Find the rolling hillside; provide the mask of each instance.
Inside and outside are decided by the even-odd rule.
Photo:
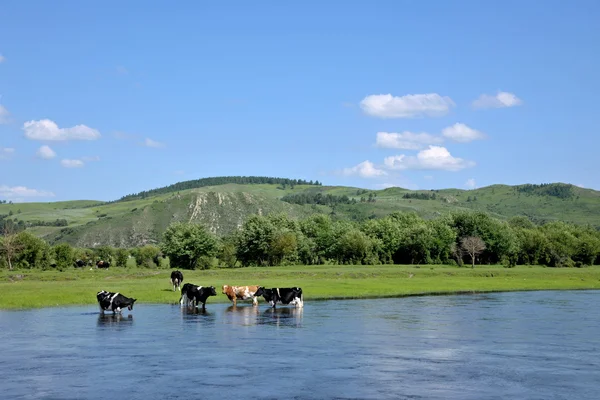
[[[120,247],[126,247],[158,242],[162,233],[171,222],[188,221],[207,224],[214,233],[225,234],[239,227],[249,215],[282,212],[299,219],[315,213],[331,214],[334,218],[357,220],[380,217],[393,212],[415,212],[424,217],[430,218],[457,210],[478,210],[487,212],[500,219],[522,214],[537,223],[558,220],[600,227],[600,192],[564,184],[507,186],[495,185],[474,190],[449,189],[432,191],[415,191],[399,188],[392,188],[376,191],[350,187],[297,184],[226,183],[218,185],[179,190],[183,186],[176,183],[171,191],[163,188],[145,192],[144,196],[131,195],[114,202],[77,201],[38,203],[0,204],[0,215],[30,225],[27,230],[53,243],[64,241],[76,246],[91,247],[108,244]],[[314,199],[319,192],[323,196],[330,195],[345,202],[332,204],[291,204],[289,199],[307,198]],[[58,220],[65,220],[66,226],[47,226]],[[286,195],[287,202],[280,200]]]

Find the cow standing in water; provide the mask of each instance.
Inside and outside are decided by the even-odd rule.
[[[133,298],[129,298],[117,292],[108,292],[103,290],[97,293],[97,299],[100,309],[101,313],[103,314],[105,310],[112,310],[113,314],[117,313],[121,313],[122,309],[127,308],[131,311],[135,302],[137,299]]]
[[[176,270],[178,271],[173,271],[171,274],[171,282],[173,286],[173,291],[178,290],[182,291],[180,286],[183,280],[183,275],[180,271]]]
[[[205,304],[208,297],[212,296],[216,296],[216,291],[215,286],[205,287],[194,285],[190,283],[186,283],[181,290],[182,294],[180,300],[180,305],[190,306],[194,306],[198,307],[199,304],[202,304],[202,310],[205,310]]]
[[[264,294],[264,287],[255,285],[251,286],[235,286],[223,285],[222,289],[222,293],[227,295],[230,301],[232,301],[234,306],[236,306],[237,300],[247,300],[252,299],[253,305],[254,306],[258,305],[258,297]]]
[[[279,302],[285,305],[291,304],[297,307],[303,307],[303,296],[302,289],[298,287],[291,288],[280,288],[264,289],[263,298],[268,301],[271,307],[275,308],[278,302]]]

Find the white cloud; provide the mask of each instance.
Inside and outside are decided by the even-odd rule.
[[[11,187],[4,185],[0,185],[0,197],[8,198],[11,199],[23,197],[55,197],[54,193],[47,191],[32,189],[28,188],[24,186],[19,186]]]
[[[6,59],[4,56],[3,57],[1,53],[0,56],[0,63],[3,63]]]
[[[8,148],[0,147],[0,159],[6,159],[10,158],[15,151],[15,149],[13,148]]]
[[[84,166],[85,165],[83,161],[82,160],[72,159],[65,159],[61,160],[61,165],[66,168],[80,168]]]
[[[157,141],[155,141],[149,138],[146,138],[144,142],[144,145],[148,147],[157,148],[161,148],[165,146],[165,144]]]
[[[343,174],[348,176],[357,175],[364,178],[372,178],[387,175],[386,171],[376,168],[372,162],[367,160],[353,167],[348,168],[344,168],[342,172]]]
[[[469,189],[475,189],[476,187],[476,183],[475,179],[471,178],[465,182],[465,187],[467,187]]]
[[[82,161],[89,162],[100,161],[100,157],[98,156],[86,156],[81,158]]]
[[[369,115],[382,118],[408,118],[424,116],[428,116],[433,117],[446,115],[451,107],[456,105],[450,97],[440,95],[436,93],[429,93],[427,94],[411,94],[399,97],[390,94],[370,95],[366,97],[361,101],[360,105],[364,112]]]
[[[466,125],[462,123],[455,123],[453,126],[447,127],[442,130],[442,135],[447,138],[448,138],[457,142],[461,142],[465,143],[471,141],[485,138],[485,134]]]
[[[59,128],[55,122],[47,119],[36,121],[29,121],[24,123],[23,128],[26,138],[33,140],[59,141],[70,140],[96,140],[101,136],[98,131],[84,125],[79,125],[69,128]]]
[[[49,146],[45,145],[43,145],[38,149],[37,153],[36,153],[39,158],[46,159],[50,159],[55,158],[56,154]]]
[[[415,150],[424,148],[427,144],[440,144],[444,141],[442,137],[437,136],[426,133],[416,133],[405,131],[406,132],[398,133],[378,132],[376,139],[376,147],[400,149]]]
[[[472,106],[477,109],[494,108],[501,108],[512,107],[520,105],[524,102],[513,93],[503,92],[499,91],[495,96],[483,94],[477,99],[473,101]]]
[[[0,104],[0,124],[7,124],[9,121],[9,116],[10,114],[6,108]]]
[[[469,161],[459,158],[453,157],[445,147],[437,146],[429,146],[429,148],[421,151],[415,156],[400,155],[387,157],[383,160],[387,168],[399,170],[414,169],[443,170],[452,171],[456,171],[476,165],[473,161]]]

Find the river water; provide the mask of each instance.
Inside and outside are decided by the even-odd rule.
[[[26,311],[0,311],[0,399],[238,399],[579,399],[598,399],[600,393],[600,291],[545,291],[445,296],[434,296],[391,299],[305,302],[305,309],[281,308],[272,311],[263,302],[256,308],[247,303],[235,308],[225,304],[208,304],[206,313],[183,310],[179,306],[136,304],[132,311],[125,310],[122,316],[100,315],[96,306],[54,308]]]

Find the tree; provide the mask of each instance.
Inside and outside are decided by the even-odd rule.
[[[485,250],[486,246],[484,242],[481,238],[474,236],[468,236],[461,239],[461,249],[465,252],[471,256],[472,262],[472,268],[474,268],[475,262],[475,257],[481,253]]]
[[[62,271],[67,268],[72,267],[74,260],[74,252],[71,246],[67,243],[61,243],[53,246],[54,258],[57,268]]]
[[[12,262],[18,254],[21,251],[23,247],[22,243],[18,240],[18,236],[13,229],[13,225],[5,224],[2,234],[4,235],[0,242],[0,253],[5,256],[10,270],[14,269],[13,268]]]
[[[122,248],[118,248],[115,252],[115,262],[117,267],[124,268],[126,267],[128,258],[129,258],[129,254],[127,250]]]
[[[169,256],[172,267],[188,269],[195,269],[199,266],[203,268],[208,268],[208,260],[216,255],[218,250],[218,242],[216,237],[203,226],[204,225],[178,222],[169,226],[163,236],[163,243],[160,245],[164,255]]]

